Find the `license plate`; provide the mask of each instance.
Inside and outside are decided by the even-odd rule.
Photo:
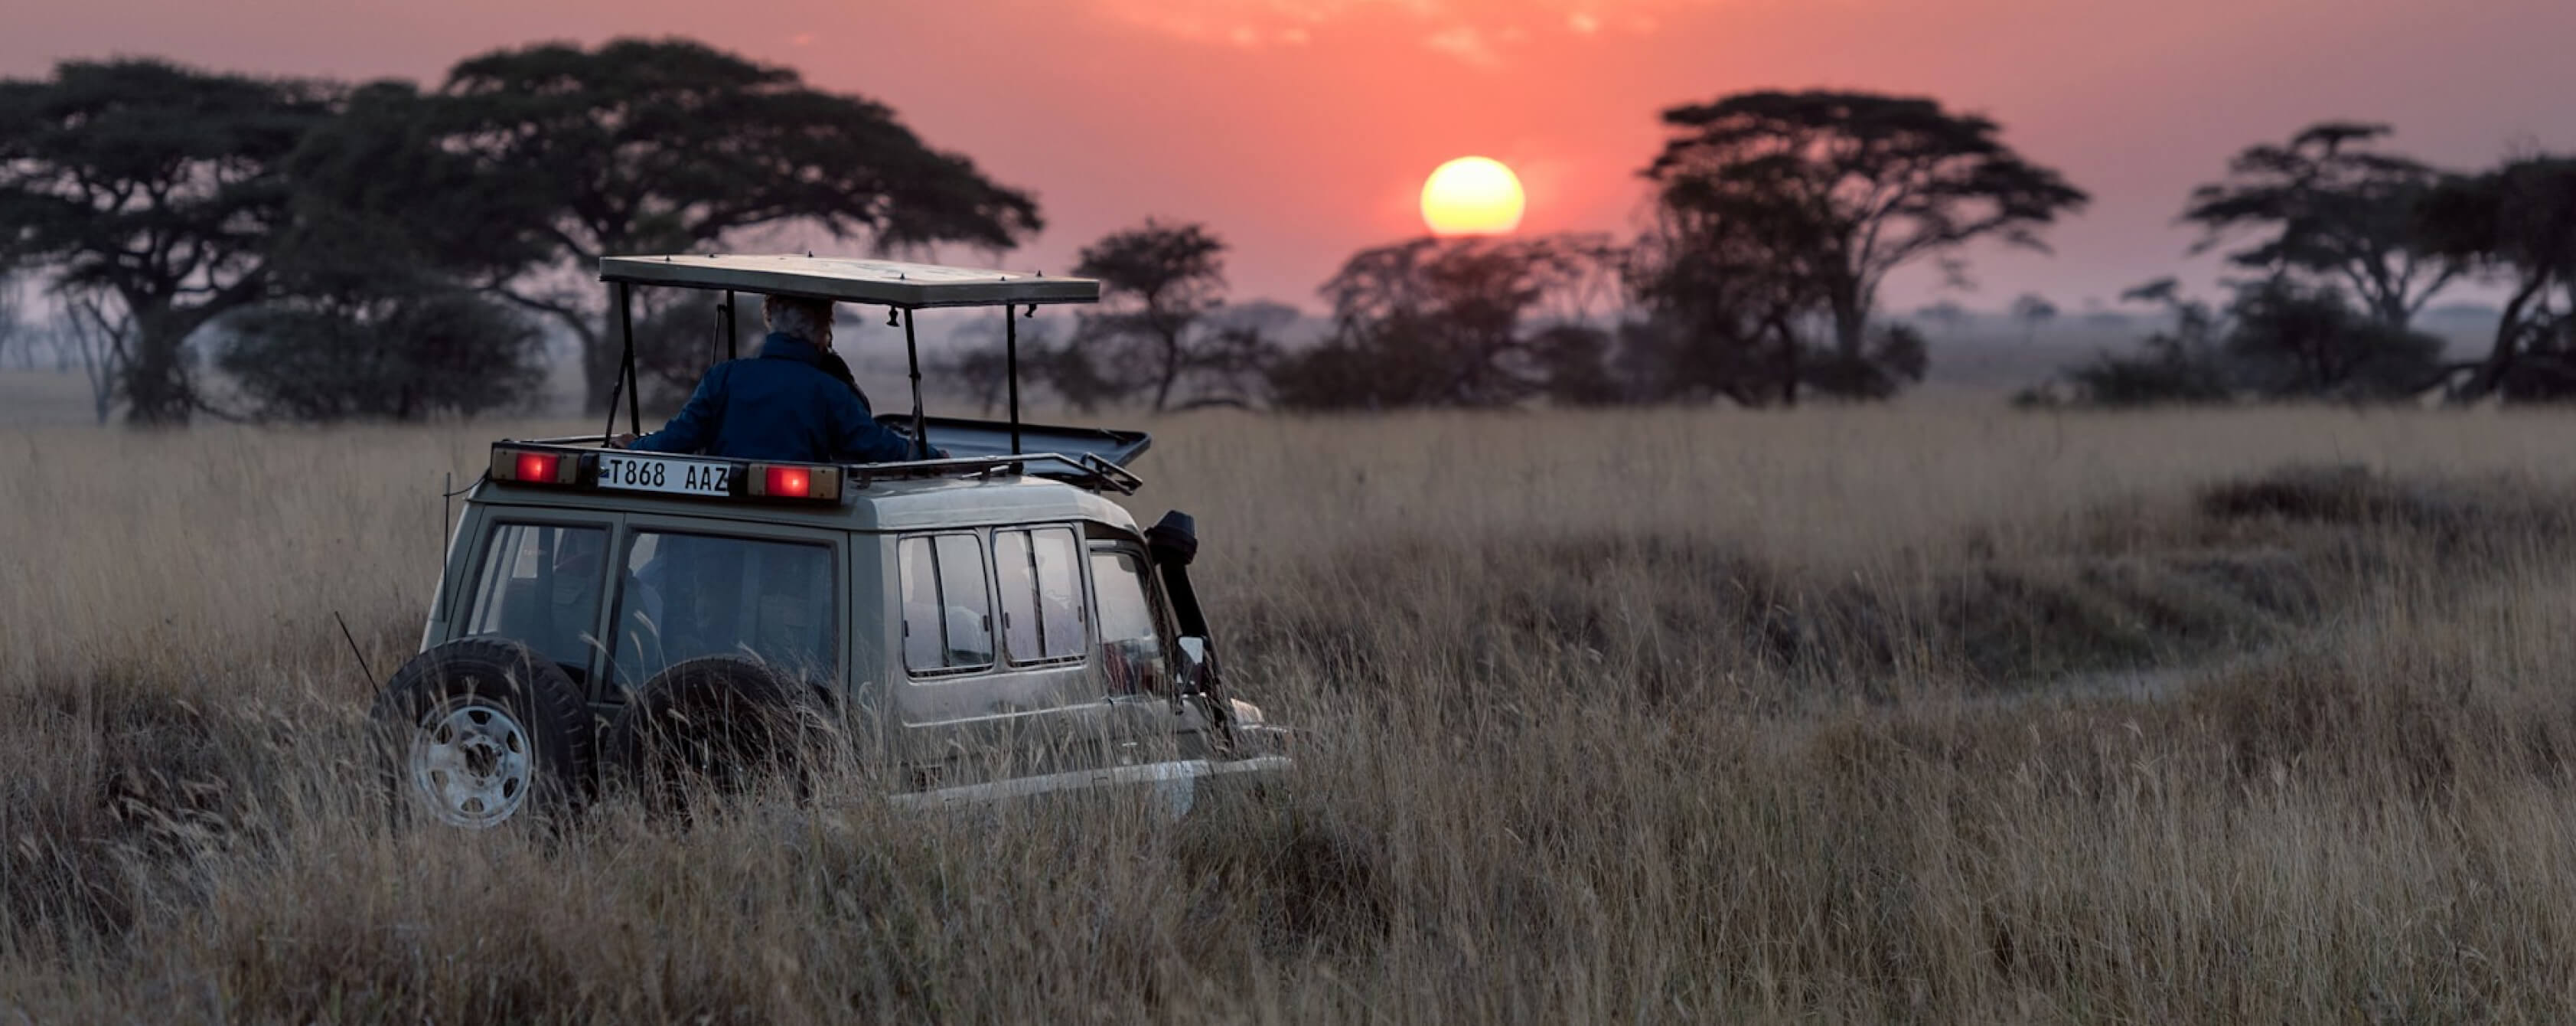
[[[598,487],[614,489],[719,497],[729,496],[731,467],[727,464],[658,456],[608,453],[599,457]]]

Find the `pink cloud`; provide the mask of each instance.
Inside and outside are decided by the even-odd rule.
[[[1352,16],[1387,13],[1431,24],[1430,48],[1475,65],[1490,66],[1501,60],[1491,43],[1527,35],[1522,23],[1561,24],[1574,34],[1592,36],[1612,25],[1643,35],[1658,28],[1658,13],[1713,6],[1723,0],[1094,0],[1097,10],[1119,21],[1190,40],[1250,46],[1262,43],[1303,44],[1311,39],[1311,28]]]
[[[1424,45],[1433,50],[1478,67],[1499,67],[1502,58],[1493,48],[1480,30],[1472,26],[1459,25],[1440,30],[1427,38]]]

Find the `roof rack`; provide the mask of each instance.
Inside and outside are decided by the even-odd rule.
[[[1006,454],[846,466],[857,486],[863,488],[879,480],[984,475],[1007,467],[1027,476],[1046,478],[1093,491],[1113,491],[1132,496],[1144,483],[1138,475],[1093,453],[1084,452],[1075,454],[1049,453]]]

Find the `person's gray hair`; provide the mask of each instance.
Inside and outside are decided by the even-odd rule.
[[[806,340],[820,346],[828,345],[830,338],[835,306],[831,301],[788,296],[766,295],[763,302],[764,316],[771,331]]]

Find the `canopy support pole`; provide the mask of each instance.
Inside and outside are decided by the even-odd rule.
[[[738,358],[738,326],[736,320],[736,296],[733,290],[727,289],[724,293],[723,305],[720,312],[720,318],[725,339],[726,359],[730,360]]]
[[[615,297],[624,338],[625,351],[621,360],[621,369],[613,384],[611,394],[608,398],[606,418],[601,436],[604,441],[613,437],[615,417],[621,394],[626,391],[628,382],[632,375],[633,359],[633,340],[631,324],[631,308],[628,302],[630,286],[623,282],[615,283]]]
[[[914,311],[907,306],[902,311],[913,404],[912,419],[912,446],[915,459],[929,459],[929,448],[926,437],[921,371],[918,356],[914,322]]]
[[[1006,373],[1011,445],[1011,453],[1016,456],[1023,453],[1019,387],[1017,365],[1016,322],[1019,316],[1017,308],[1006,303],[1004,307],[1006,329],[1005,333],[1006,351]]]
[[[629,414],[630,432],[640,434],[640,384],[637,377],[631,286],[622,282],[618,284],[618,298],[623,339],[623,375]],[[612,396],[611,423],[614,417],[614,396]]]

